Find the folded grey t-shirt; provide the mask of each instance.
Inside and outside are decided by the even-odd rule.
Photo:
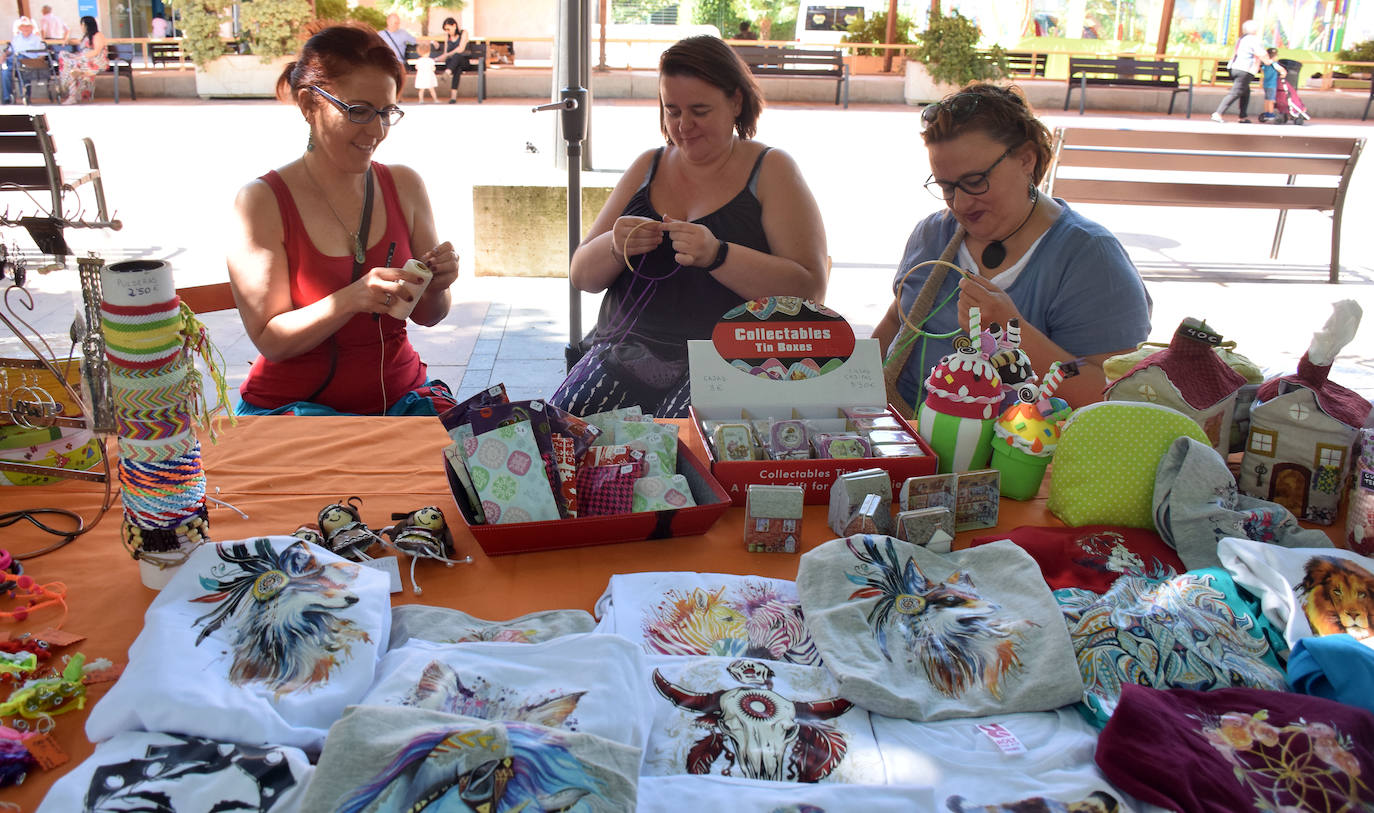
[[[623,811],[635,809],[639,750],[587,734],[560,731],[530,724],[493,722],[426,710],[384,706],[351,706],[331,728],[301,809],[305,813],[332,813],[339,810],[362,811],[441,810],[554,810]]]
[[[927,720],[1054,709],[1080,699],[1083,689],[1069,636],[1058,607],[1033,558],[1008,539],[946,555],[882,535],[857,535],[824,543],[801,557],[797,583],[805,619],[826,664],[840,682],[840,695],[865,708],[888,716]]]

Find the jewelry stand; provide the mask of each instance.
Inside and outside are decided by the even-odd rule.
[[[101,296],[99,273],[104,261],[93,254],[77,260],[81,284],[83,312],[72,322],[73,350],[79,344],[85,358],[58,360],[47,340],[20,314],[20,310],[34,312],[33,294],[24,286],[26,272],[22,258],[0,247],[0,268],[9,271],[13,280],[0,299],[0,319],[33,356],[28,358],[0,358],[0,425],[15,425],[37,429],[49,427],[90,428],[100,442],[101,460],[98,470],[87,471],[13,461],[0,461],[0,471],[105,483],[100,510],[89,524],[74,512],[49,508],[29,509],[4,515],[3,519],[24,518],[45,531],[64,539],[48,548],[15,556],[21,560],[49,552],[94,528],[114,502],[109,457],[103,439],[113,428],[113,413],[109,395],[109,381],[99,316]],[[76,528],[70,531],[51,528],[35,517],[41,514],[58,514],[75,520]]]

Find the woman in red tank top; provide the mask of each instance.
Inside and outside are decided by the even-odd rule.
[[[297,104],[311,129],[304,156],[247,184],[239,193],[235,204],[242,235],[228,257],[230,280],[246,332],[261,353],[240,389],[239,414],[432,414],[453,403],[442,382],[426,382],[426,368],[406,336],[406,321],[388,315],[414,305],[408,319],[430,327],[447,317],[451,302],[449,288],[458,275],[458,261],[451,243],[438,241],[429,200],[420,176],[410,168],[373,163],[372,154],[402,113],[396,104],[404,73],[392,50],[372,31],[339,25],[314,34],[278,81],[278,95]],[[424,276],[401,269],[412,257],[425,264],[433,275],[421,292]]]

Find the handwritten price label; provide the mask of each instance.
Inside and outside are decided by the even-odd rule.
[[[847,370],[844,376],[846,382],[851,390],[857,392],[871,392],[878,388],[874,377],[870,371],[862,369]]]
[[[724,392],[726,387],[726,377],[722,375],[715,375],[709,374],[701,377],[701,381],[706,389],[713,392]]]

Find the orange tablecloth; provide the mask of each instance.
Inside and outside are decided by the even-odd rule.
[[[451,520],[459,555],[472,554],[475,563],[446,568],[436,563],[420,563],[423,603],[457,608],[482,618],[506,619],[537,610],[578,608],[590,611],[613,573],[665,570],[691,570],[795,578],[799,555],[748,553],[742,545],[743,509],[730,509],[706,535],[487,558],[462,524],[448,488],[441,451],[449,439],[435,418],[297,417],[248,417],[222,432],[217,444],[205,443],[203,451],[209,492],[245,511],[247,520],[227,508],[211,504],[211,534],[217,541],[288,532],[315,519],[322,506],[355,495],[363,499],[361,518],[375,529],[390,524],[390,514],[437,504]],[[141,585],[137,565],[119,543],[120,506],[117,501],[96,529],[58,551],[25,562],[25,572],[41,582],[62,581],[68,586],[69,615],[62,628],[88,639],[63,650],[123,663],[155,593]],[[0,800],[17,802],[23,810],[33,810],[56,778],[93,752],[84,735],[85,711],[59,715],[54,735],[72,760],[65,766],[31,775],[21,786],[0,791]],[[69,508],[91,518],[99,507],[103,486],[71,481],[44,487],[0,488],[0,511],[47,506]],[[1026,502],[1002,500],[999,527],[1008,529],[1022,525],[1062,525],[1046,510],[1043,497]],[[824,506],[806,507],[801,546],[806,551],[832,538]],[[0,545],[20,555],[50,542],[23,523],[5,529]],[[0,624],[0,636],[38,630],[55,621],[57,613],[48,610],[21,624]],[[683,420],[683,439],[704,460],[699,442]],[[405,592],[394,595],[394,604],[418,602],[405,576]],[[91,686],[87,708],[102,697],[109,684]],[[957,547],[989,530],[959,534]]]

